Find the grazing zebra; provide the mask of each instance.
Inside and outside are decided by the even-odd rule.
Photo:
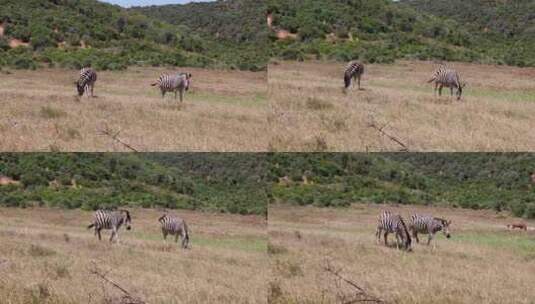
[[[188,73],[176,73],[178,74],[170,75],[166,74],[162,74],[157,81],[151,84],[151,86],[159,86],[163,99],[165,96],[166,92],[175,92],[175,100],[177,96],[177,90],[180,94],[180,102],[183,102],[183,97],[184,91],[188,91],[191,82],[192,74]]]
[[[157,220],[161,223],[161,227],[164,239],[165,241],[168,234],[175,235],[175,242],[177,242],[180,235],[182,242],[182,248],[188,248],[189,242],[189,234],[188,227],[183,219],[175,216],[171,216],[166,214],[164,214]]]
[[[94,227],[95,231],[95,235],[98,235],[99,240],[101,240],[101,235],[100,231],[103,229],[111,229],[112,231],[110,239],[111,243],[115,237],[118,242],[119,240],[118,235],[118,231],[120,227],[124,224],[127,230],[131,230],[131,219],[129,211],[125,210],[119,210],[115,211],[109,210],[97,210],[94,215],[94,219],[92,223],[86,228],[89,229]]]
[[[383,211],[379,216],[376,234],[377,241],[380,242],[381,234],[384,230],[384,238],[385,246],[388,246],[387,237],[389,233],[395,233],[396,237],[396,243],[398,250],[401,246],[406,250],[410,251],[411,245],[411,238],[404,221],[400,215],[395,215],[388,211]]]
[[[442,231],[447,238],[450,238],[449,226],[452,222],[441,218],[434,217],[427,215],[423,215],[413,214],[410,218],[409,225],[409,229],[412,233],[413,237],[415,238],[417,243],[419,244],[418,233],[428,234],[428,240],[427,245],[429,245],[434,236],[438,231]]]
[[[432,77],[426,82],[430,83],[434,82],[435,86],[435,97],[438,89],[439,96],[443,95],[442,94],[442,88],[446,87],[450,88],[451,96],[453,96],[453,91],[455,87],[456,90],[457,100],[461,99],[463,89],[466,85],[466,82],[462,80],[459,73],[454,69],[449,68],[445,65],[441,65],[432,75]]]
[[[347,66],[344,72],[344,84],[345,82],[344,92],[347,92],[347,90],[353,81],[353,86],[356,79],[358,84],[358,89],[361,90],[361,77],[364,73],[365,68],[363,64],[357,61],[351,61]]]
[[[78,92],[78,94],[81,98],[85,92],[88,97],[89,97],[89,89],[91,93],[91,97],[94,97],[94,94],[93,94],[95,82],[97,81],[97,75],[95,71],[91,68],[84,68],[80,71],[80,75],[79,80],[75,82]]]

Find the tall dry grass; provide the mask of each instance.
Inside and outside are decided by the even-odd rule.
[[[346,95],[342,94],[344,64],[312,62],[303,63],[289,62],[280,62],[270,65],[268,75],[270,105],[271,109],[269,117],[272,132],[269,148],[274,151],[397,151],[405,148],[388,137],[392,136],[400,141],[411,151],[535,151],[534,117],[535,113],[535,69],[456,63],[451,63],[468,82],[462,103],[450,98],[448,89],[444,90],[445,96],[435,99],[432,86],[426,82],[437,65],[429,62],[416,62],[402,61],[392,65],[368,65],[362,83],[364,91],[352,90]],[[370,128],[371,123],[378,128]]]
[[[100,241],[85,227],[92,219],[92,212],[58,210],[54,209],[12,209],[0,208],[0,298],[2,303],[99,303],[120,295],[115,289],[90,273],[94,261],[102,271],[109,271],[106,275],[131,293],[149,303],[266,303],[266,283],[269,277],[266,249],[267,238],[265,220],[260,217],[211,214],[188,211],[176,211],[188,222],[191,232],[191,250],[184,250],[169,238],[167,242],[163,241],[157,219],[162,213],[154,210],[138,209],[131,210],[133,218],[132,231],[120,230],[121,243],[110,245],[106,240]],[[105,237],[109,237],[109,231],[105,231]]]
[[[279,205],[271,205],[269,211],[269,228],[270,242],[269,249],[272,274],[269,290],[272,303],[332,303],[338,301],[342,295],[349,296],[352,290],[343,284],[337,286],[333,278],[323,268],[329,264],[341,271],[341,275],[354,281],[370,294],[381,298],[388,303],[533,303],[535,291],[531,286],[535,278],[535,235],[533,229],[527,232],[507,230],[505,225],[511,221],[518,220],[490,211],[478,211],[414,206],[400,207],[354,205],[348,209],[322,209],[311,207],[298,207]],[[440,233],[433,241],[437,247],[415,244],[412,252],[402,251],[376,243],[374,235],[378,213],[385,207],[406,217],[412,212],[425,213],[452,219],[451,238],[447,239]],[[393,245],[395,238],[391,234],[389,240]],[[426,236],[420,235],[420,240],[426,241]]]
[[[172,93],[162,100],[159,90],[149,85],[163,72],[173,72],[160,68],[131,68],[126,71],[99,72],[95,92],[98,98],[77,100],[75,87],[73,83],[77,77],[77,71],[54,69],[31,71],[14,71],[10,74],[0,74],[0,147],[0,151],[130,151],[126,147],[111,137],[102,135],[107,129],[120,140],[140,151],[265,151],[268,140],[266,121],[268,105],[266,96],[267,88],[266,73],[258,73],[187,68],[177,69],[193,73],[191,90],[186,94],[184,104],[177,106]]]

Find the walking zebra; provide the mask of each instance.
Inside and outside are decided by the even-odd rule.
[[[451,222],[441,218],[434,217],[427,215],[423,215],[413,214],[410,218],[409,229],[412,233],[413,237],[415,238],[417,243],[419,244],[418,233],[428,234],[428,240],[427,245],[429,245],[434,236],[438,231],[442,231],[447,238],[450,238],[449,226]]]
[[[175,242],[178,242],[179,235],[182,241],[181,244],[184,249],[188,248],[189,242],[189,234],[188,227],[183,219],[175,216],[171,216],[166,214],[164,214],[157,220],[161,223],[161,227],[164,239],[165,241],[168,234],[175,235]]]
[[[435,86],[435,97],[438,89],[439,96],[443,95],[442,94],[442,88],[446,87],[450,88],[451,96],[453,96],[453,90],[456,89],[457,100],[461,99],[463,89],[466,85],[466,82],[463,81],[458,72],[454,69],[449,68],[445,65],[441,65],[432,75],[431,79],[428,80],[428,84],[434,82]]]
[[[188,91],[191,82],[192,74],[188,73],[179,73],[171,75],[166,74],[162,74],[157,81],[151,84],[151,86],[159,86],[163,99],[165,96],[166,92],[175,92],[175,100],[177,97],[177,90],[180,94],[180,102],[183,102],[183,97],[184,91]]]
[[[356,79],[358,84],[358,89],[361,90],[361,77],[364,73],[365,68],[363,64],[357,61],[351,61],[347,66],[344,72],[344,84],[345,82],[344,92],[347,92],[347,90],[353,81],[353,86]]]
[[[97,210],[94,215],[94,219],[92,223],[86,228],[89,229],[94,227],[95,231],[95,235],[98,235],[99,240],[101,240],[101,233],[100,233],[102,229],[111,229],[112,231],[110,239],[111,243],[115,237],[118,242],[119,240],[118,235],[118,231],[120,227],[124,224],[127,230],[131,230],[131,219],[129,211],[125,210],[118,210],[114,211],[110,210]]]
[[[97,75],[95,71],[91,68],[84,68],[80,71],[80,75],[79,80],[75,82],[78,92],[78,94],[81,98],[85,92],[88,97],[89,97],[89,89],[91,93],[91,97],[94,97],[94,94],[93,94],[95,82],[97,81]]]
[[[379,217],[378,222],[376,233],[376,238],[379,243],[381,239],[381,234],[384,230],[384,238],[385,246],[388,246],[387,237],[389,233],[395,233],[396,237],[396,244],[398,249],[402,247],[406,250],[410,251],[411,243],[411,238],[404,221],[402,217],[398,214],[394,215],[389,211],[382,211]]]

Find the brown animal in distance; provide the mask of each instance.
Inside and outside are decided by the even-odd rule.
[[[514,223],[510,224],[507,224],[507,228],[509,229],[513,229],[513,230],[517,228],[521,230],[523,230],[527,231],[527,225],[523,223]]]

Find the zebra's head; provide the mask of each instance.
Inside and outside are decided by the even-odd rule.
[[[399,218],[402,230],[401,232],[401,236],[403,240],[404,248],[404,249],[408,251],[412,251],[411,245],[412,243],[412,239],[405,223],[402,217],[400,215]]]
[[[83,96],[85,89],[86,88],[82,85],[81,85],[79,81],[75,81],[74,83],[77,88],[78,94],[79,96]]]
[[[126,230],[131,230],[131,217],[129,211],[125,210],[122,210],[120,211],[123,217],[123,222],[125,226]]]
[[[183,73],[181,74],[184,78],[184,88],[187,92],[189,89],[189,87],[191,83],[192,74],[190,73]]]
[[[159,222],[163,224],[164,220],[167,216],[167,214],[163,214],[158,220]]]
[[[439,218],[436,218],[437,221],[438,219],[441,223],[442,229],[443,234],[447,237],[445,238],[450,238],[451,236],[449,230],[449,225],[451,224],[451,220],[447,220]]]

